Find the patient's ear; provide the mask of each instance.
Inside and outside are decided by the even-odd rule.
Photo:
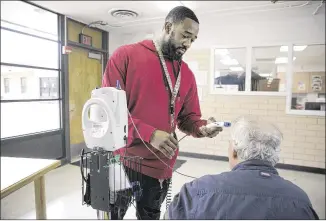
[[[236,159],[237,159],[237,152],[233,150],[233,158]]]

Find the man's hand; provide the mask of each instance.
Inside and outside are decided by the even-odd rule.
[[[207,137],[212,138],[218,135],[219,133],[219,132],[223,131],[223,128],[221,127],[208,128],[205,126],[203,126],[199,128],[200,131],[203,137]],[[212,123],[217,121],[212,117],[211,117],[207,120],[207,124]]]
[[[167,158],[172,159],[178,146],[178,141],[171,135],[164,131],[158,130],[156,130],[153,134],[151,139],[150,144],[155,148],[164,154]]]

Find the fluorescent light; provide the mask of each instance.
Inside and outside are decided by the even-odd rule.
[[[283,64],[288,63],[288,58],[286,57],[278,57],[277,59],[276,57],[275,64]],[[297,57],[293,57],[293,62],[296,58]]]
[[[234,65],[238,65],[239,63],[236,59],[232,59],[228,56],[225,56],[225,58],[219,61],[225,65],[231,65],[229,66]]]
[[[238,66],[239,67],[229,67],[230,70],[236,72],[244,71],[244,69],[243,68]]]
[[[229,54],[229,51],[226,49],[215,49],[215,55],[218,55],[225,56]]]
[[[307,45],[304,45],[300,46],[294,46],[293,49],[295,51],[302,51],[306,49],[307,47]],[[280,48],[280,52],[288,52],[288,46],[281,46]]]
[[[262,77],[270,77],[272,75],[269,73],[260,73],[259,75]]]

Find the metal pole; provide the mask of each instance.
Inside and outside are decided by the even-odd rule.
[[[97,219],[100,220],[104,220],[105,218],[105,212],[98,210],[97,211]]]

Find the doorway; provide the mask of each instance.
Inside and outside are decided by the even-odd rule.
[[[83,107],[85,103],[91,96],[91,91],[97,87],[101,87],[102,75],[102,61],[97,59],[89,58],[89,52],[91,51],[81,48],[73,47],[72,51],[69,55],[69,102],[70,138],[71,162],[78,160],[82,149],[86,147],[84,141],[82,130],[82,113]],[[100,56],[103,57],[103,54]]]

